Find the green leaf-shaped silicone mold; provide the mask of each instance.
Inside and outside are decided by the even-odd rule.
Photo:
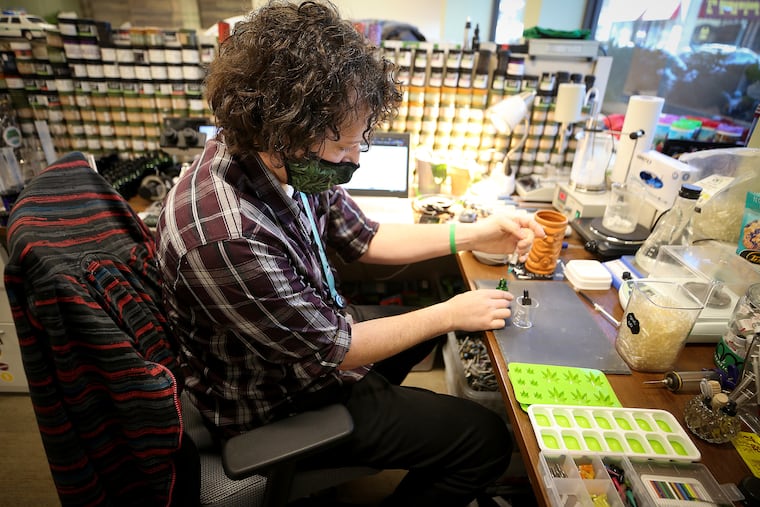
[[[566,405],[620,407],[621,405],[607,379],[604,373],[595,369],[513,362],[509,364],[509,377],[515,389],[517,399],[524,408],[534,403]]]

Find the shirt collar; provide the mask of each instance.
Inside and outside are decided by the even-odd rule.
[[[294,220],[302,221],[300,209],[293,197],[294,189],[289,185],[283,185],[267,167],[257,154],[244,160],[238,160],[245,176],[243,184],[249,186],[244,191],[257,197],[262,201],[268,204],[279,220],[289,222]]]

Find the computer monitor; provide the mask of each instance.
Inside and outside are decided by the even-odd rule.
[[[219,129],[213,125],[198,125],[198,131],[205,135],[206,140],[210,140],[215,138]]]
[[[374,134],[369,150],[361,154],[359,162],[361,166],[354,174],[350,182],[343,185],[348,191],[351,196],[384,196],[409,198],[410,172],[409,162],[410,156],[410,138],[409,133],[378,132]]]

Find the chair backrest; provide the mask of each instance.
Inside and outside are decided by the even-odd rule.
[[[161,310],[161,295],[152,235],[125,200],[89,165],[81,153],[70,153],[42,172],[24,188],[10,213],[8,228],[9,261],[5,273],[5,282],[17,331],[32,401],[52,475],[63,505],[166,505],[170,502],[176,471],[172,457],[181,446],[182,428],[179,400],[179,375],[174,343]]]

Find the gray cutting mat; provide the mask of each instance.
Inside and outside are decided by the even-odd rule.
[[[517,297],[522,295],[524,288],[528,290],[531,298],[538,301],[539,305],[533,311],[533,326],[527,330],[513,326],[510,319],[504,329],[494,330],[501,352],[507,363],[512,362],[530,363],[598,369],[606,373],[619,374],[631,374],[630,369],[617,352],[611,342],[590,314],[589,310],[569,284],[563,281],[519,281],[509,281],[509,291]],[[476,287],[481,288],[495,288],[498,280],[476,280]]]

